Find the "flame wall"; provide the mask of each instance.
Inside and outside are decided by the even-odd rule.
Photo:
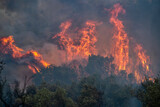
[[[146,0],[100,0],[96,1],[88,0],[68,0],[70,1],[62,0],[45,0],[47,1],[39,0],[1,0],[0,5],[0,37],[4,36],[13,35],[16,42],[16,47],[21,50],[21,49],[25,50],[22,53],[32,50],[36,50],[40,54],[42,54],[44,60],[50,64],[60,65],[66,61],[66,51],[61,49],[57,47],[57,44],[53,44],[52,36],[57,34],[62,31],[59,28],[60,23],[72,19],[72,25],[70,29],[74,29],[73,33],[78,30],[83,30],[87,28],[85,25],[86,21],[93,20],[101,24],[96,26],[96,43],[91,40],[96,47],[87,53],[82,54],[89,54],[96,50],[95,54],[99,54],[105,56],[112,54],[108,50],[112,49],[111,41],[116,28],[115,24],[112,19],[112,25],[109,21],[111,16],[104,8],[111,9],[115,3],[120,3],[126,11],[125,15],[120,14],[116,19],[123,22],[123,26],[126,26],[120,28],[122,31],[118,33],[128,34],[123,39],[127,41],[125,44],[128,45],[128,40],[130,44],[131,42],[127,39],[131,37],[135,39],[137,43],[141,43],[136,46],[138,48],[132,49],[140,54],[136,55],[139,60],[138,62],[147,69],[149,64],[145,62],[149,60],[147,56],[147,60],[142,60],[144,55],[149,55],[152,59],[152,63],[156,69],[154,70],[158,70],[159,58],[160,51],[159,50],[159,28],[160,23],[159,18],[159,0],[150,1]],[[127,54],[128,50],[127,47],[125,50],[126,52],[124,56],[128,57],[121,57],[123,61],[125,58],[126,63],[119,64],[119,70],[127,69],[123,66],[128,66],[127,63],[131,62]],[[142,47],[147,50],[147,52],[141,51],[143,49],[139,48]],[[124,54],[113,54],[118,57]],[[116,58],[118,63],[122,62]],[[120,52],[121,52],[118,48],[114,48]],[[76,56],[70,55],[74,58]],[[21,51],[17,52],[21,54]],[[77,35],[76,33],[72,35]],[[113,37],[117,37],[116,35]],[[122,53],[125,51],[123,50]]]

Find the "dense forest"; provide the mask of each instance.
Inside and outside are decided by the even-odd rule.
[[[153,80],[149,80],[146,76],[146,80],[139,84],[134,81],[134,77],[131,73],[127,79],[125,71],[121,71],[119,75],[115,75],[111,73],[114,68],[114,64],[112,64],[113,58],[111,57],[106,57],[106,58],[99,56],[90,56],[87,64],[84,68],[80,63],[77,70],[76,65],[72,65],[78,63],[74,62],[73,64],[67,64],[60,66],[52,66],[48,68],[43,69],[38,73],[32,76],[33,77],[24,76],[24,82],[18,81],[16,79],[12,85],[1,72],[5,72],[5,63],[1,60],[0,67],[0,107],[10,107],[143,107],[160,107],[160,78],[158,77]]]

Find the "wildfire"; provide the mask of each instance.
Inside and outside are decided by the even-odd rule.
[[[122,21],[117,18],[120,13],[125,14],[126,11],[123,8],[120,4],[115,4],[113,8],[109,10],[111,15],[110,19],[110,23],[114,25],[114,30],[112,40],[112,46],[111,50],[108,50],[114,58],[114,63],[116,66],[114,73],[117,75],[122,71],[126,71],[127,75],[131,74],[132,73],[135,77],[137,82],[140,82],[144,80],[146,75],[147,76],[151,76],[152,72],[150,66],[151,63],[150,58],[146,53],[142,46],[137,43],[134,43],[134,47],[131,45],[130,47],[130,43],[132,43],[132,39],[129,38]],[[72,67],[76,69],[79,69],[79,62],[73,61],[74,60],[81,60],[82,64],[86,64],[84,60],[88,60],[89,55],[97,55],[98,53],[96,49],[96,44],[97,40],[96,35],[96,27],[98,23],[93,21],[87,21],[82,28],[77,28],[73,29],[72,22],[73,21],[67,21],[62,23],[61,24],[59,28],[60,28],[61,32],[60,32],[51,38],[55,40],[58,40],[58,45],[60,49],[65,51],[66,55],[65,58],[67,63],[68,61]],[[50,64],[43,60],[43,58],[41,54],[34,50],[26,51],[16,46],[12,35],[8,37],[6,37],[0,38],[0,52],[5,55],[9,55],[14,59],[17,61],[23,62],[23,63],[27,64],[29,69],[34,73],[39,72],[40,68],[43,67],[47,68]],[[132,54],[129,52],[133,52]],[[134,54],[133,56],[131,55]]]
[[[113,55],[115,60],[113,61],[117,64],[115,65],[118,65],[118,69],[119,71],[122,70],[126,70],[126,67],[129,61],[129,41],[126,31],[125,33],[123,22],[121,21],[117,18],[119,13],[121,13],[121,11],[124,15],[125,11],[120,4],[116,4],[115,3],[114,8],[110,13],[111,13],[110,23],[112,23],[113,24],[115,28],[113,37],[113,41],[112,54]]]
[[[143,49],[141,45],[137,44],[136,45],[136,46],[134,50],[136,54],[137,59],[136,62],[135,68],[136,68],[135,74],[137,74],[136,77],[142,77],[139,79],[137,79],[138,84],[139,83],[145,80],[145,76],[153,76],[152,70],[150,68],[150,63],[151,65],[150,58],[150,57],[146,55],[146,51]],[[150,80],[153,80],[153,78],[149,77]]]
[[[149,56],[146,55],[146,51],[144,50],[143,49],[141,45],[137,44],[135,50],[135,51],[137,54],[138,59],[137,60],[137,65],[141,64],[143,68],[144,71],[149,71],[150,69],[149,65],[150,67],[150,60]]]
[[[117,18],[120,13],[125,14],[126,11],[123,8],[120,4],[115,4],[113,9],[110,9],[110,15],[111,13],[110,22],[114,26],[114,30],[112,40],[112,46],[111,50],[109,50],[114,58],[114,64],[116,65],[116,69],[114,72],[117,76],[121,70],[126,71],[127,75],[132,74],[135,76],[137,82],[140,82],[144,80],[146,75],[151,77],[150,60],[149,56],[147,56],[146,52],[142,47],[142,46],[136,43],[135,42],[135,47],[130,47],[130,41],[133,40],[129,38],[122,21]],[[61,49],[66,51],[66,57],[67,61],[71,61],[76,60],[79,58],[86,59],[91,55],[97,55],[98,53],[96,49],[95,44],[97,42],[96,33],[96,22],[91,21],[87,21],[82,29],[79,30],[75,33],[73,33],[74,29],[69,30],[72,26],[72,25],[71,21],[66,21],[60,25],[61,32],[55,35],[52,39],[58,39],[60,48]],[[130,51],[134,53],[134,57],[129,53]],[[79,66],[74,67],[78,69]],[[76,66],[74,65],[72,64],[72,66]]]
[[[115,73],[116,74],[120,73],[118,71],[125,70],[127,74],[133,73],[135,77],[137,82],[142,82],[145,78],[145,76],[151,76],[152,74],[152,72],[150,68],[150,60],[149,56],[147,56],[146,52],[142,47],[142,46],[136,43],[135,46],[136,47],[132,49],[129,45],[129,37],[127,35],[126,31],[124,30],[124,26],[122,21],[118,19],[119,12],[120,13],[125,14],[125,10],[123,8],[120,4],[115,4],[113,9],[110,12],[111,15],[110,22],[111,23],[114,25],[113,44],[113,49],[112,47],[111,53],[114,57],[114,62],[117,67],[117,71]],[[130,50],[134,50],[135,57],[130,57],[129,49]],[[132,61],[136,60],[135,63]],[[137,59],[134,59],[135,58]]]
[[[65,50],[67,55],[66,56],[67,61],[71,61],[79,58],[86,59],[92,54],[97,54],[96,47],[95,49],[95,44],[97,41],[97,39],[95,35],[96,33],[96,22],[91,21],[87,21],[85,24],[84,28],[81,29],[77,31],[75,35],[73,35],[74,34],[68,32],[68,31],[72,24],[71,21],[67,21],[63,23],[60,25],[60,29],[63,30],[52,38],[52,39],[59,38],[59,42],[60,48],[61,49]],[[74,38],[72,37],[74,36]]]
[[[11,56],[12,58],[17,60],[18,61],[23,60],[21,59],[25,59],[25,62],[23,63],[28,64],[28,68],[31,70],[32,70],[33,73],[39,72],[41,66],[44,67],[48,67],[49,65],[48,63],[44,61],[42,55],[37,52],[33,50],[28,51],[26,52],[22,49],[18,47],[14,44],[15,42],[13,38],[13,36],[8,36],[10,37],[6,37],[0,38],[0,52],[5,55],[6,54]]]

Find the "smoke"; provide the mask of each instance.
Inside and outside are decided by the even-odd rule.
[[[64,60],[65,56],[65,51],[61,50],[58,49],[57,46],[50,43],[45,43],[41,50],[39,51],[43,54],[44,60],[45,58],[48,62],[49,63],[53,64],[57,66],[59,66],[66,62],[65,58]]]
[[[130,99],[129,103],[130,107],[142,107],[142,106],[141,102],[134,97]]]
[[[103,9],[105,8],[109,9],[116,3],[120,3],[125,9],[127,13],[123,16],[119,16],[121,20],[123,20],[125,25],[125,29],[127,32],[129,37],[133,37],[139,43],[143,45],[144,49],[146,49],[149,56],[151,56],[152,63],[154,64],[156,70],[159,70],[158,64],[160,64],[159,58],[160,53],[159,49],[160,43],[159,33],[160,23],[159,19],[160,17],[159,13],[160,11],[160,1],[158,0],[98,0],[44,0],[0,0],[0,37],[4,36],[13,35],[16,43],[18,47],[28,50],[29,49],[35,49],[42,54],[45,60],[52,64],[56,65],[60,65],[65,62],[64,56],[64,51],[58,49],[56,44],[52,43],[51,37],[59,32],[60,32],[59,26],[61,22],[68,20],[72,20],[74,24],[73,26],[78,27],[88,20],[93,20],[99,22],[104,22],[99,26],[97,27],[97,31],[98,35],[97,36],[98,40],[96,44],[96,47],[100,55],[105,55],[110,53],[106,50],[110,48],[110,40],[112,36],[112,26],[109,22],[109,14]]]

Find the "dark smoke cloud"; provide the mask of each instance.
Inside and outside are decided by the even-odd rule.
[[[98,27],[98,39],[97,48],[100,53],[104,53],[107,51],[103,49],[109,46],[109,41],[112,35],[111,34],[112,26],[109,22],[109,16],[108,12],[104,11],[104,8],[110,8],[116,3],[120,3],[126,10],[126,15],[120,15],[120,19],[123,20],[127,31],[130,37],[134,37],[137,42],[142,44],[155,63],[157,67],[160,62],[158,59],[160,58],[160,52],[159,48],[160,44],[160,35],[159,37],[160,32],[159,27],[160,29],[160,0],[0,0],[0,37],[4,36],[13,35],[18,46],[25,49],[33,49],[37,50],[44,55],[45,59],[52,63],[60,64],[62,62],[57,59],[61,59],[61,51],[57,49],[56,45],[51,43],[50,38],[54,35],[59,32],[59,28],[60,23],[65,21],[69,19],[73,20],[74,26],[81,26],[81,22],[82,23],[87,20],[93,20],[104,23]],[[49,55],[54,57],[47,58],[48,55]],[[49,51],[43,51],[47,49]]]

